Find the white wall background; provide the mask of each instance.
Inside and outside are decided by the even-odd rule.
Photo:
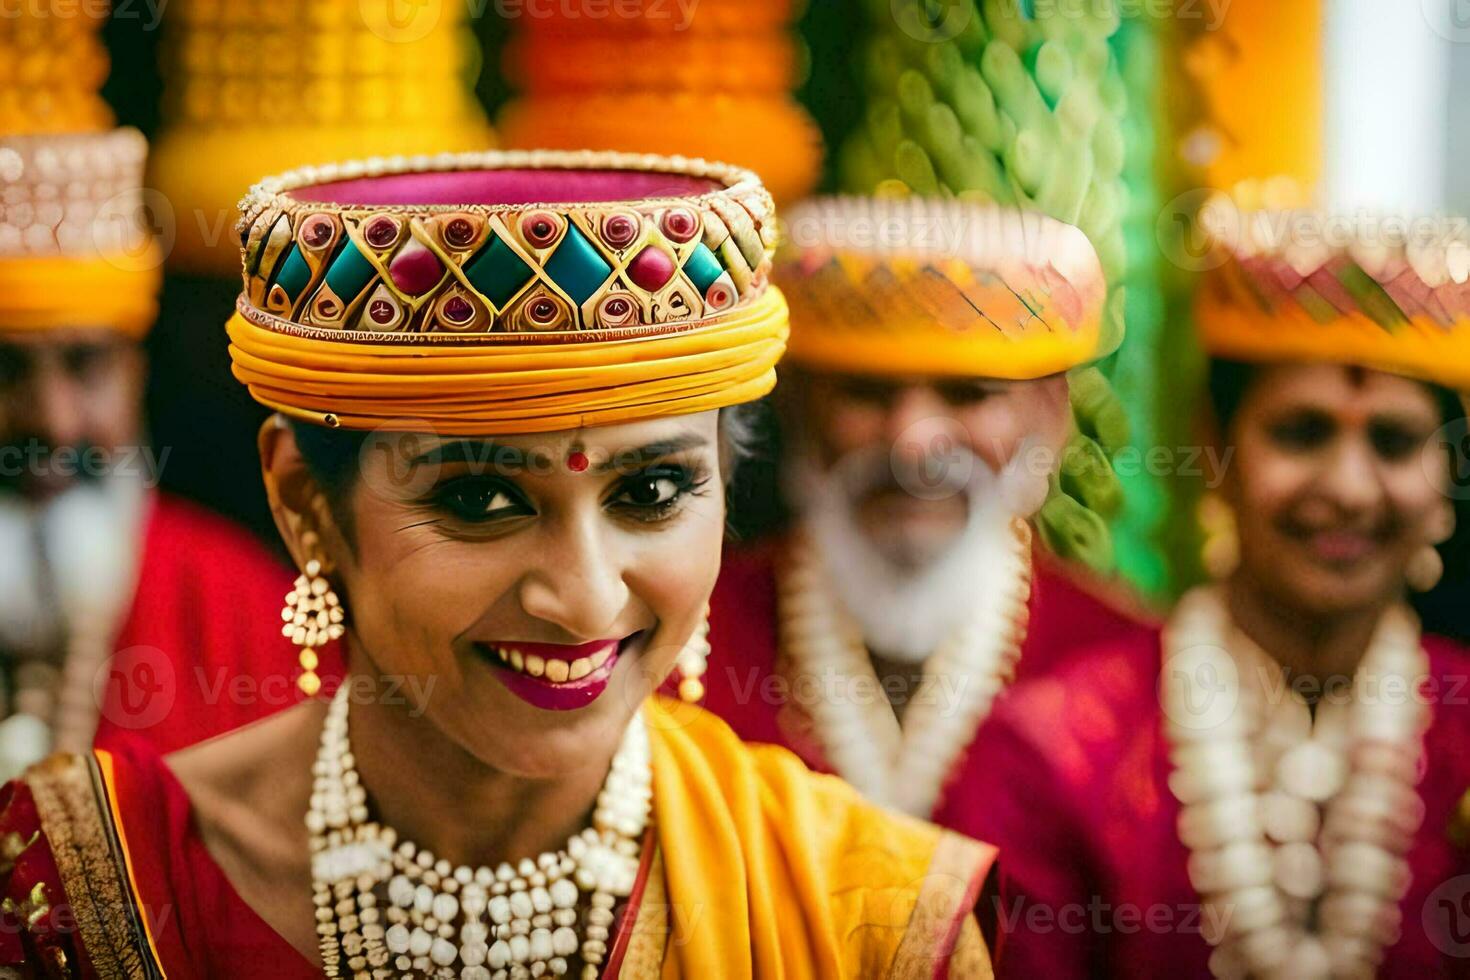
[[[1327,0],[1324,204],[1334,212],[1366,210],[1406,215],[1470,210],[1470,0]]]

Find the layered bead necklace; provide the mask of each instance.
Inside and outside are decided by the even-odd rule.
[[[616,900],[631,895],[639,869],[641,841],[651,813],[652,785],[649,740],[641,715],[635,715],[624,735],[594,810],[592,826],[569,839],[564,849],[496,867],[452,866],[370,818],[366,798],[348,739],[348,685],[343,685],[330,704],[314,769],[313,793],[306,821],[309,833],[319,946],[327,977],[430,978],[437,980],[508,980],[568,974],[572,959],[580,954],[583,980],[594,980],[606,955]],[[578,934],[582,894],[591,895],[585,930]]]
[[[959,756],[967,749],[997,695],[1013,675],[1027,629],[1031,583],[1029,524],[1018,518],[1012,521],[1013,546],[999,557],[994,572],[999,588],[977,589],[972,616],[923,663],[924,682],[949,681],[956,703],[943,705],[911,700],[900,725],[878,680],[862,632],[836,596],[810,540],[800,536],[793,545],[789,565],[779,584],[779,633],[781,650],[796,672],[792,689],[823,692],[805,705],[830,766],[871,801],[928,819]],[[844,690],[828,690],[833,681],[846,683]],[[869,689],[866,697],[853,682],[860,682]]]
[[[1280,666],[1233,627],[1220,589],[1206,586],[1185,596],[1164,634],[1162,697],[1172,770],[1168,784],[1182,805],[1177,829],[1190,853],[1187,874],[1206,904],[1205,935],[1214,947],[1209,968],[1218,978],[1283,977],[1304,980],[1373,976],[1386,948],[1398,940],[1401,901],[1411,881],[1406,853],[1425,814],[1416,786],[1429,714],[1416,686],[1429,670],[1415,617],[1397,606],[1383,616],[1354,676],[1347,704],[1326,694],[1317,706],[1315,719],[1303,698],[1282,680],[1279,689],[1264,681],[1283,677]],[[1253,674],[1264,683],[1241,683],[1241,675]]]

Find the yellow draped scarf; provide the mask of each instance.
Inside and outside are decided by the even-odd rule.
[[[745,745],[712,713],[657,697],[646,708],[653,753],[655,822],[670,915],[662,978],[750,977],[810,980],[852,977],[989,977],[990,967],[972,913],[980,886],[995,856],[994,849],[913,819],[876,809],[838,778],[810,773],[791,753],[777,747]]]

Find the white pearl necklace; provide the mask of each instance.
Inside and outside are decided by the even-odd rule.
[[[1218,978],[1277,977],[1305,980],[1370,977],[1400,929],[1400,904],[1411,875],[1405,855],[1423,817],[1423,804],[1415,788],[1429,713],[1414,692],[1429,668],[1413,614],[1398,606],[1384,615],[1353,679],[1351,703],[1321,700],[1314,720],[1303,698],[1283,682],[1278,691],[1240,683],[1240,673],[1257,672],[1262,679],[1280,675],[1280,666],[1232,627],[1223,597],[1217,586],[1194,590],[1182,600],[1163,637],[1162,697],[1172,764],[1169,786],[1182,805],[1178,828],[1181,841],[1190,849],[1189,878],[1208,906],[1206,937],[1214,946],[1209,968]]]
[[[1019,517],[1012,522],[1014,548],[1000,559],[994,573],[1006,587],[976,592],[973,616],[923,663],[924,680],[949,679],[958,703],[947,705],[911,700],[900,724],[879,684],[860,628],[835,595],[811,542],[803,535],[794,542],[788,567],[780,582],[779,629],[781,651],[797,672],[792,689],[823,692],[804,704],[832,768],[873,802],[928,819],[957,760],[972,741],[995,698],[1012,677],[1026,633],[1031,582],[1029,525]],[[868,686],[870,697],[859,696],[859,685]],[[839,691],[827,689],[834,681],[844,685]]]
[[[640,714],[635,716],[626,731],[594,809],[593,826],[570,838],[564,850],[495,867],[453,867],[369,818],[367,799],[348,740],[348,686],[344,684],[330,704],[314,769],[313,795],[306,820],[310,837],[317,930],[327,977],[431,977],[437,980],[511,980],[567,974],[571,958],[580,953],[583,980],[595,980],[606,954],[616,899],[630,896],[639,870],[641,839],[651,813],[652,781],[648,735]],[[578,937],[579,903],[584,892],[591,896],[584,937]],[[381,905],[378,889],[385,884],[387,902]]]

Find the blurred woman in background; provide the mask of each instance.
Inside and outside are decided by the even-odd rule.
[[[1470,295],[1447,274],[1448,246],[1370,250],[1352,245],[1306,255],[1261,233],[1297,224],[1303,215],[1239,214],[1217,201],[1222,264],[1202,293],[1198,316],[1208,354],[1217,437],[1228,464],[1220,490],[1236,531],[1212,546],[1219,581],[1187,593],[1160,634],[1141,643],[1103,643],[1056,676],[1016,687],[983,737],[991,767],[983,831],[1000,846],[1020,897],[1000,913],[1010,938],[1002,974],[1053,977],[1428,977],[1463,972],[1462,878],[1470,864],[1455,834],[1456,811],[1470,778],[1467,650],[1422,631],[1405,598],[1433,586],[1441,567],[1435,548],[1453,531],[1450,446],[1464,430],[1463,408],[1446,388],[1470,382]]]

